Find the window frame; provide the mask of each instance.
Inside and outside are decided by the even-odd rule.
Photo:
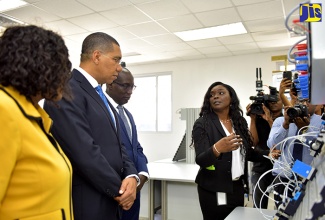
[[[155,104],[156,108],[155,117],[155,130],[153,131],[147,131],[139,130],[139,127],[137,127],[139,133],[172,133],[173,131],[173,116],[172,112],[173,106],[173,76],[172,71],[167,71],[165,72],[150,73],[142,74],[133,74],[135,85],[138,86],[136,82],[136,78],[156,77],[155,78],[156,86],[156,91]],[[159,86],[159,79],[157,79],[161,76],[170,76],[170,110],[169,108],[170,114],[170,130],[168,131],[159,131],[158,128],[159,127],[158,122],[158,104],[159,92],[158,94]],[[128,108],[132,106],[126,106],[130,111],[132,114],[132,108]],[[135,118],[136,125],[138,123],[139,119],[140,118]],[[132,95],[131,98],[132,100]]]

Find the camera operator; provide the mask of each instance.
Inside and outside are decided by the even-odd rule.
[[[282,101],[284,106],[294,106],[296,104],[297,100],[297,92],[295,88],[292,88],[292,80],[285,78],[283,78],[280,84],[279,88],[279,92],[280,98]],[[291,100],[289,101],[285,95],[285,93],[284,95],[286,89],[290,89],[290,96]]]
[[[277,118],[274,122],[271,129],[267,143],[268,147],[271,148],[275,145],[287,138],[296,136],[306,132],[319,131],[322,121],[321,116],[314,114],[315,108],[317,106],[309,104],[309,100],[302,100],[299,105],[295,105],[295,107],[291,107],[285,106],[284,116]],[[279,206],[278,202],[282,200],[281,196],[283,193],[286,186],[280,182],[288,182],[287,178],[284,174],[282,167],[283,167],[288,163],[293,163],[297,159],[303,162],[303,163],[310,164],[313,158],[310,154],[309,148],[305,147],[299,148],[295,142],[294,147],[291,146],[289,147],[292,141],[287,141],[284,147],[278,160],[274,163],[273,170],[273,175],[275,176],[279,175],[276,179],[274,189],[277,193],[275,193],[274,198],[276,201],[276,205]],[[303,130],[298,135],[298,132],[301,128],[307,126],[309,127]],[[292,112],[299,113],[294,115]],[[279,149],[280,145],[276,148]],[[291,195],[289,191],[289,196]],[[288,113],[291,111],[289,115]],[[293,156],[293,160],[291,159]]]
[[[253,139],[253,143],[256,151],[265,152],[269,152],[269,149],[267,145],[267,140],[274,120],[278,117],[283,115],[282,112],[283,105],[281,99],[278,99],[278,101],[267,101],[261,105],[264,113],[260,114],[251,114],[251,103],[246,107],[247,113],[251,117],[250,124],[250,131],[252,135]],[[254,207],[262,208],[266,209],[268,205],[268,200],[267,195],[263,197],[263,193],[267,190],[267,187],[274,181],[274,176],[270,173],[261,178],[259,182],[260,190],[258,187],[254,188],[260,177],[267,171],[271,170],[273,167],[273,165],[269,159],[265,158],[265,161],[261,162],[255,162],[253,163],[251,180],[254,191]],[[272,153],[274,158],[277,158],[280,151],[276,150]]]

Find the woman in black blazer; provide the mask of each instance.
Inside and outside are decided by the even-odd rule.
[[[196,121],[193,127],[192,138],[196,154],[196,162],[200,167],[195,181],[198,185],[198,192],[201,209],[204,220],[213,220],[224,219],[238,206],[244,206],[244,194],[248,193],[247,168],[247,160],[258,161],[263,160],[263,156],[253,150],[252,145],[252,141],[247,122],[243,116],[238,97],[234,89],[230,86],[221,82],[214,82],[208,89],[204,97],[203,105],[201,109],[200,116]]]

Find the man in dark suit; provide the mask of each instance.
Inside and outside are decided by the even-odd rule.
[[[127,103],[130,98],[135,87],[134,83],[134,79],[131,73],[127,68],[123,68],[116,80],[111,84],[107,84],[107,88],[106,93],[109,95],[108,98],[110,102],[115,108],[119,116],[119,120],[121,128],[121,132],[122,140],[125,146],[129,157],[135,165],[138,172],[138,176],[140,177],[140,183],[137,189],[137,194],[136,199],[132,207],[128,211],[123,211],[122,216],[122,220],[139,220],[140,202],[140,191],[145,183],[148,179],[147,159],[143,152],[143,149],[138,140],[136,126],[133,118],[131,114],[123,105]]]
[[[66,97],[55,105],[46,101],[43,107],[54,121],[52,130],[53,134],[70,160],[73,167],[73,176],[72,193],[74,214],[75,220],[119,220],[122,213],[122,209],[127,210],[132,206],[136,197],[136,189],[139,179],[134,165],[127,155],[126,150],[120,139],[120,129],[118,116],[114,114],[113,108],[107,100],[99,85],[112,83],[117,77],[122,68],[120,64],[121,56],[121,51],[118,42],[113,38],[105,33],[97,32],[86,37],[82,44],[81,59],[80,66],[74,69],[72,73],[72,78],[69,83],[72,94],[70,99]]]

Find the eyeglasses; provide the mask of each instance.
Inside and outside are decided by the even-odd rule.
[[[125,90],[127,91],[131,90],[134,91],[136,87],[137,86],[125,83],[123,84],[124,83],[119,83],[115,81],[112,82],[116,84]]]
[[[112,59],[115,63],[116,64],[120,64],[121,66],[121,58],[119,57],[113,57],[113,58],[104,54],[101,50],[100,53],[101,51],[101,55],[103,55],[105,57]]]

